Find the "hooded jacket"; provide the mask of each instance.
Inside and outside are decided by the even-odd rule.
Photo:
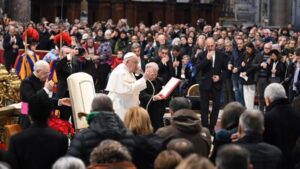
[[[128,132],[123,123],[120,119],[115,113],[106,111],[101,111],[91,119],[89,126],[89,128],[84,129],[75,135],[74,139],[72,141],[69,149],[67,154],[71,156],[73,156],[82,159],[85,163],[87,165],[89,164],[89,160],[90,154],[95,147],[102,141],[106,139],[112,139],[118,141],[119,141],[124,137],[126,136]]]
[[[203,128],[202,127],[200,121],[200,120],[196,114],[196,113],[190,110],[181,110],[176,112],[173,116],[171,121],[171,125],[159,129],[156,133],[158,135],[167,141],[176,138],[184,138],[188,140],[193,144],[195,152],[196,153],[202,156],[208,157],[210,150],[211,142],[210,137],[211,139],[210,133]]]

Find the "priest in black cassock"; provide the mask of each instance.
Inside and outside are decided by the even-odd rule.
[[[34,66],[34,70],[32,74],[24,80],[22,82],[20,88],[20,94],[22,103],[21,104],[21,111],[19,120],[20,126],[24,129],[28,128],[31,124],[30,120],[28,116],[28,104],[31,98],[39,93],[43,93],[47,95],[48,95],[50,99],[52,96],[52,89],[54,85],[53,81],[49,81],[47,80],[49,76],[50,72],[49,64],[45,61],[41,60],[36,62]],[[68,98],[63,98],[61,99],[51,99],[54,108],[60,105],[70,106],[70,99]]]
[[[145,69],[150,72],[150,77],[148,81],[147,79],[147,88],[142,91],[141,92],[139,98],[140,98],[141,106],[147,110],[149,114],[154,131],[156,131],[158,128],[163,127],[163,116],[165,112],[166,102],[165,104],[165,99],[159,96],[158,93],[161,91],[163,82],[158,77],[157,79],[158,70],[158,66],[155,62],[151,62],[147,64],[146,63]]]

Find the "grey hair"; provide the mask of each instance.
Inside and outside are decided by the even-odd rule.
[[[10,165],[4,162],[0,161],[0,169],[11,169]]]
[[[82,160],[81,159],[69,156],[65,156],[67,157],[62,157],[60,158],[53,164],[52,169],[85,169],[85,166]]]
[[[284,88],[281,84],[277,83],[273,83],[269,84],[265,89],[264,94],[265,99],[268,96],[271,101],[272,102],[279,99],[286,98],[286,93]]]
[[[47,62],[43,60],[41,60],[37,61],[34,65],[34,72],[38,71],[36,70],[41,70],[47,68],[45,67],[49,67],[49,66],[48,62]]]
[[[131,47],[131,51],[132,49],[141,48],[141,45],[138,43],[133,43]]]
[[[107,95],[103,94],[99,93],[101,94],[96,94],[96,95],[93,100],[91,106],[91,111],[113,111],[113,104],[111,100]]]
[[[159,71],[159,67],[158,67],[157,63],[153,62],[150,62],[145,65],[145,69],[152,68],[153,68],[158,71]]]
[[[111,36],[112,32],[110,29],[107,29],[104,34],[106,36]]]
[[[254,132],[258,133],[262,133],[264,129],[264,118],[262,112],[258,110],[246,110],[245,112],[241,114],[239,121],[239,125],[244,133]]]

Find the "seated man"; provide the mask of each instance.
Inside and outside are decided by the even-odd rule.
[[[34,96],[30,98],[29,103],[29,115],[33,122],[30,128],[24,130],[20,133],[14,135],[11,139],[8,152],[11,156],[13,160],[11,165],[13,168],[32,169],[51,169],[51,167],[55,161],[66,153],[68,146],[68,138],[64,135],[48,127],[47,123],[50,116],[53,105],[47,94],[43,91],[40,91]]]
[[[225,145],[218,151],[215,163],[216,163],[216,168],[219,169],[253,169],[253,167],[250,163],[250,156],[249,152],[245,149],[237,145]]]
[[[172,115],[171,125],[158,129],[156,133],[158,135],[166,140],[169,140],[173,138],[184,138],[192,142],[192,143],[194,147],[194,151],[199,155],[206,157],[208,157],[210,150],[211,143],[210,138],[211,137],[209,133],[204,132],[200,123],[200,119],[194,111],[187,109],[181,109],[177,111]]]
[[[251,163],[254,167],[256,169],[264,168],[262,169],[278,169],[282,167],[280,167],[282,154],[280,149],[274,146],[267,143],[263,142],[263,138],[262,134],[264,130],[264,118],[262,112],[255,110],[246,110],[240,117],[238,131],[239,139],[237,143],[242,147],[243,147],[249,151],[251,158]]]
[[[131,162],[132,160],[130,153],[127,148],[117,141],[108,139],[103,141],[92,151],[90,158],[91,165],[89,168],[93,169],[102,168],[121,168],[132,169],[136,169],[135,165]]]
[[[87,166],[89,163],[89,158],[92,151],[99,143],[105,139],[111,139],[120,140],[122,137],[127,135],[127,130],[123,123],[117,114],[113,110],[113,104],[110,98],[106,95],[102,94],[97,94],[92,102],[91,108],[91,112],[88,116],[87,119],[89,126],[89,128],[83,130],[77,133],[71,143],[70,147],[67,154],[81,159],[85,162]]]

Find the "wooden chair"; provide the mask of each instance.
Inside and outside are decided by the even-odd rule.
[[[19,124],[11,124],[9,125],[5,125],[4,128],[4,132],[6,137],[5,138],[5,145],[9,146],[9,142],[12,136],[22,131],[22,130]]]
[[[190,86],[187,92],[187,96],[200,96],[199,85],[200,84],[193,84],[195,85]]]

